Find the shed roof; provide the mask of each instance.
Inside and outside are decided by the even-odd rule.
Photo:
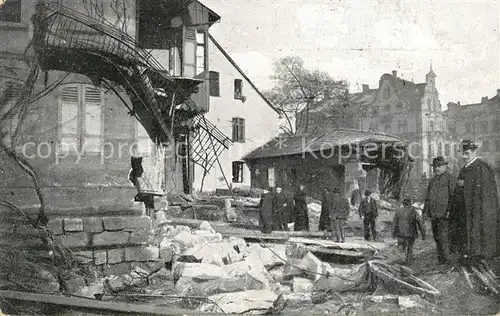
[[[314,133],[295,135],[291,136],[283,135],[274,138],[246,155],[243,159],[248,160],[270,157],[287,156],[299,154],[306,152],[315,152],[338,146],[353,144],[355,145],[372,142],[379,143],[391,143],[404,142],[404,140],[395,136],[382,133],[364,131],[352,129],[333,129],[327,130],[323,129]]]

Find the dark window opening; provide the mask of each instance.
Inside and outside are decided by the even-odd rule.
[[[445,144],[445,156],[450,156],[450,144],[446,143],[448,144]]]
[[[242,99],[243,94],[242,91],[243,87],[243,83],[241,79],[235,79],[234,82],[234,98],[237,99]]]
[[[245,141],[245,119],[241,118],[233,118],[232,121],[232,141],[235,142],[244,143]]]
[[[219,72],[214,71],[210,71],[209,74],[209,86],[210,96],[213,96],[220,97],[220,77]]]
[[[490,141],[486,140],[483,142],[482,149],[484,152],[488,152],[489,150],[489,142]]]
[[[466,122],[466,132],[472,132],[472,125],[468,122]]]
[[[0,21],[5,21],[12,22],[21,23],[21,0],[6,0],[1,4],[0,5]]]
[[[239,161],[235,161],[233,162],[232,163],[232,182],[237,183],[242,183],[243,181],[243,170],[244,162]]]

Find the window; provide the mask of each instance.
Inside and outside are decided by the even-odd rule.
[[[65,152],[72,151],[97,152],[101,151],[102,138],[103,134],[102,129],[102,107],[103,103],[102,92],[98,87],[84,84],[73,84],[62,87],[62,92],[60,98],[60,117],[59,121],[60,131],[60,150]]]
[[[402,101],[398,101],[396,104],[396,108],[397,110],[401,110],[403,109],[403,105]]]
[[[498,140],[495,140],[495,143],[496,151],[500,151],[500,139],[496,139]]]
[[[185,27],[184,38],[184,50],[183,73],[183,77],[195,77],[196,73],[196,64],[197,54],[196,50],[197,46],[196,39],[197,39],[197,35],[196,31],[194,27]]]
[[[243,83],[241,79],[235,79],[234,82],[234,98],[237,99],[242,99],[243,94],[242,91],[243,87]]]
[[[445,145],[445,156],[448,156],[446,157],[450,156],[450,145],[451,144],[447,143]]]
[[[198,75],[204,72],[205,70],[205,33],[199,31],[196,35],[197,46],[196,51],[196,74]]]
[[[483,121],[481,127],[482,125],[482,131],[483,133],[487,133],[488,131],[488,121]]]
[[[386,104],[385,107],[385,112],[389,113],[391,110],[391,108],[390,104]]]
[[[434,121],[430,121],[429,123],[430,129],[430,131],[434,131]]]
[[[466,122],[466,132],[472,132],[472,125],[468,122]]]
[[[0,21],[5,21],[12,22],[21,23],[21,0],[6,0],[2,1],[0,0]]]
[[[245,141],[245,119],[241,118],[233,118],[232,121],[232,141],[235,142],[244,143]]]
[[[484,140],[482,146],[482,151],[487,152],[489,151],[489,142],[488,140]]]
[[[401,133],[407,133],[408,131],[408,125],[406,120],[401,120],[400,122],[399,120],[398,127],[398,132]]]
[[[428,97],[427,101],[428,109],[428,110],[432,110],[432,101],[431,97]]]
[[[233,179],[232,177],[232,182],[237,183],[242,183],[243,181],[243,170],[244,162],[238,161],[233,161],[232,164],[232,173]]]
[[[500,131],[500,121],[499,119],[495,119],[493,122],[492,126],[492,130],[493,132],[497,132]]]
[[[442,154],[442,144],[440,143],[436,144],[438,145],[438,149],[437,150],[438,154],[436,155],[441,156]]]
[[[209,74],[209,90],[210,96],[213,96],[220,97],[220,85],[219,72],[214,71],[210,71]]]
[[[387,87],[383,92],[383,98],[385,99],[389,99],[390,97],[390,88]]]

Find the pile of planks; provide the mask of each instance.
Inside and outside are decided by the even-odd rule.
[[[493,271],[489,264],[484,260],[479,260],[481,261],[470,262],[466,265],[462,265],[461,268],[464,275],[470,288],[474,290],[474,283],[478,289],[483,289],[488,291],[495,295],[500,296],[500,281],[497,275]],[[475,277],[475,282],[471,281],[471,275]]]

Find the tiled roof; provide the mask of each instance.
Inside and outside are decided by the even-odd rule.
[[[342,145],[353,144],[361,144],[369,142],[377,142],[392,143],[403,142],[402,139],[391,135],[380,133],[363,131],[351,129],[332,129],[319,131],[312,134],[305,134],[289,136],[279,136],[271,140],[265,144],[246,155],[243,159],[249,160],[267,157],[289,156],[303,153],[304,152],[316,152],[322,150],[326,150],[330,147],[334,147]]]

